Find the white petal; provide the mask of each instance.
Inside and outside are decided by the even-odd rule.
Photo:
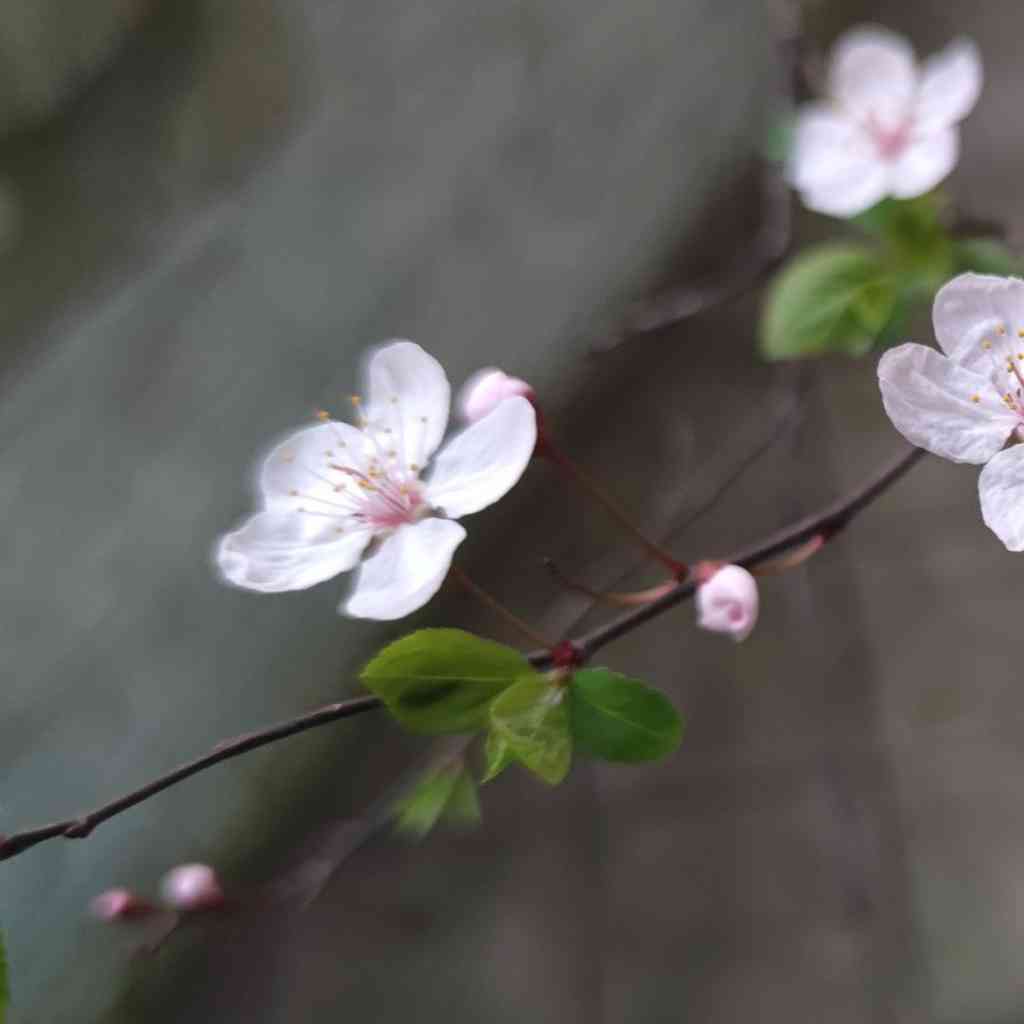
[[[976,103],[981,91],[983,82],[983,70],[977,46],[972,40],[961,37],[923,63],[915,109],[915,123],[919,130],[927,131],[954,125],[967,116]]]
[[[830,105],[814,103],[805,105],[799,110],[795,126],[787,176],[792,185],[799,189],[806,189],[844,175],[850,163],[869,158],[873,155],[870,139],[854,119],[839,112]]]
[[[913,137],[893,163],[890,175],[890,191],[893,196],[903,199],[916,197],[932,189],[950,173],[956,165],[959,154],[959,130],[955,127],[946,127],[927,135]]]
[[[967,368],[991,376],[1000,388],[1006,388],[1006,363],[1024,350],[1019,332],[1024,329],[1024,280],[966,273],[945,285],[936,296],[933,309],[933,321],[936,337],[943,350],[952,358]]]
[[[223,537],[214,554],[223,579],[237,586],[264,592],[277,592],[307,588],[352,568],[358,561],[372,535],[369,531],[348,529],[339,533],[342,528],[332,518],[289,511],[267,510],[252,517],[240,529]]]
[[[368,399],[364,412],[372,433],[383,450],[393,449],[400,453],[402,462],[406,467],[416,466],[418,470],[425,465],[440,443],[446,430],[450,403],[450,386],[444,371],[439,362],[411,341],[398,340],[381,347],[374,352],[367,363]]]
[[[350,510],[343,493],[336,490],[339,484],[344,485],[345,478],[331,467],[341,465],[365,472],[369,462],[370,443],[364,434],[349,424],[330,421],[302,430],[291,436],[274,448],[264,462],[260,477],[260,488],[266,507],[277,509],[307,509],[328,514],[342,514]]]
[[[879,363],[878,374],[885,408],[897,429],[912,443],[955,462],[984,463],[999,451],[1020,420],[1003,404],[985,376],[968,370],[933,349],[918,344],[904,344],[885,353]]]
[[[353,592],[344,608],[351,616],[381,620],[391,620],[404,617],[427,603],[440,587],[448,572],[454,552],[467,534],[457,522],[438,518],[428,518],[416,524],[402,526],[386,539],[372,556],[365,560],[360,568]]]
[[[842,174],[838,174],[829,182],[816,185],[801,192],[802,202],[810,209],[832,216],[845,218],[855,216],[869,209],[889,194],[889,170],[881,160],[873,158],[849,162],[842,169]]]
[[[1024,551],[1024,446],[1016,445],[996,455],[982,470],[979,480],[979,493],[983,518],[986,524],[1000,539],[1010,551]]]
[[[917,70],[913,50],[904,38],[886,29],[875,26],[864,26],[846,32],[837,42],[832,51],[829,73],[829,90],[832,97],[858,119],[871,120],[883,129],[894,129],[902,123],[910,112],[917,85]]]
[[[426,500],[433,507],[443,510],[445,515],[456,518],[478,511],[497,501],[517,482],[531,459],[536,442],[536,416],[532,404],[524,397],[512,397],[501,402],[493,411],[458,434],[439,453],[425,491]]]

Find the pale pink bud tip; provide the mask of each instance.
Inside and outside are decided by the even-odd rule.
[[[172,869],[161,881],[161,894],[166,904],[182,912],[212,909],[223,904],[224,896],[214,869],[202,864],[186,864]]]
[[[93,916],[103,921],[110,922],[143,915],[149,913],[152,907],[129,890],[124,888],[115,888],[103,892],[94,898],[90,906]]]
[[[698,617],[698,625],[702,628],[732,636],[735,641],[741,641],[749,635],[757,621],[759,605],[758,587],[754,577],[744,568],[734,565],[726,565],[719,569],[698,587],[696,598]]]
[[[534,393],[532,387],[525,381],[509,376],[499,369],[489,368],[477,372],[467,382],[463,389],[460,403],[462,414],[465,420],[472,423],[489,414],[504,400],[512,397],[521,396],[533,401]]]

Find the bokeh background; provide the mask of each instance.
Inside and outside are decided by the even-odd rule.
[[[900,448],[879,404],[871,359],[768,367],[755,357],[756,294],[610,347],[644,295],[724,269],[748,253],[764,215],[757,164],[784,94],[777,39],[794,28],[791,9],[752,0],[62,0],[1,0],[0,14],[0,650],[0,832],[86,809],[234,734],[354,692],[358,665],[402,626],[354,624],[335,615],[345,581],[271,598],[223,588],[208,567],[212,541],[248,511],[250,470],[261,447],[321,406],[341,410],[368,344],[409,335],[440,357],[454,380],[492,363],[533,380],[564,441],[684,557],[719,555],[831,500]],[[416,847],[373,828],[381,795],[425,749],[378,718],[342,723],[221,766],[108,823],[86,842],[54,842],[0,866],[0,919],[12,963],[13,1024],[244,1021],[741,1022],[1008,1024],[1024,1019],[1024,818],[1018,781],[1024,768],[1024,707],[1017,654],[1022,567],[979,522],[973,469],[927,461],[807,567],[764,584],[762,624],[742,648],[696,630],[686,606],[607,650],[607,662],[666,688],[689,721],[682,750],[655,767],[580,766],[554,792],[516,771],[486,789],[484,826],[471,834],[438,833]],[[961,210],[1022,230],[1019,55],[1024,13],[1017,0],[859,2],[809,4],[804,27],[818,46],[864,18],[904,30],[925,54],[964,32],[980,42],[988,81],[949,189]],[[597,513],[539,466],[504,503],[476,517],[460,557],[480,582],[554,633],[598,620],[580,598],[558,592],[539,564],[543,554],[596,585],[652,582],[652,573]],[[89,899],[114,883],[150,892],[171,865],[213,861],[243,905],[225,920],[179,932],[154,954],[139,950],[145,933],[90,921]],[[458,593],[446,594],[413,621],[464,625],[514,640]],[[799,216],[798,242],[833,230],[820,217]]]

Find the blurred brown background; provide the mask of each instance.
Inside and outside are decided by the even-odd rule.
[[[0,323],[0,495],[4,664],[0,830],[8,831],[95,804],[228,736],[352,692],[359,663],[402,626],[354,624],[335,615],[345,581],[271,598],[222,588],[207,565],[210,544],[249,508],[248,471],[262,445],[321,406],[338,409],[369,343],[409,335],[441,357],[454,380],[495,363],[534,381],[566,442],[685,557],[721,554],[817,507],[868,474],[900,444],[881,412],[871,360],[769,368],[754,355],[757,295],[607,351],[599,344],[645,292],[724,267],[747,247],[761,216],[754,163],[778,104],[777,32],[786,12],[753,0],[503,0],[481,6],[461,0],[230,0],[0,2]],[[1016,779],[1024,763],[1024,702],[1016,690],[1016,598],[1022,567],[980,523],[972,469],[927,461],[806,569],[765,583],[761,626],[742,648],[695,630],[688,607],[607,650],[607,663],[660,684],[689,718],[681,752],[652,768],[581,764],[555,792],[514,771],[484,791],[485,825],[469,836],[440,832],[415,848],[382,833],[345,861],[306,910],[290,900],[361,831],[367,809],[424,747],[379,720],[345,723],[227,764],[111,822],[84,843],[52,843],[0,867],[0,917],[13,967],[13,1024],[158,1021],[638,1021],[1008,1024],[1024,1017],[1018,938],[1024,930],[1024,841]],[[963,3],[811,4],[805,26],[820,45],[857,20],[876,19],[908,33],[923,54],[964,31],[979,40],[989,77],[949,190],[963,210],[1021,229],[1018,52],[1024,12],[1014,0]],[[591,621],[583,603],[552,588],[539,556],[603,586],[655,578],[607,523],[538,467],[503,504],[475,518],[462,556],[476,578],[553,631]],[[155,955],[138,955],[139,933],[89,921],[88,900],[113,883],[151,892],[167,867],[194,859],[214,861],[235,893],[261,902],[223,922],[178,933]],[[483,613],[452,593],[414,619],[502,633]],[[803,215],[797,237],[819,237],[831,226]]]

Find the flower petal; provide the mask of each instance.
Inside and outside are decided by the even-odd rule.
[[[974,107],[982,89],[983,75],[981,60],[976,44],[971,39],[959,38],[923,63],[915,109],[915,123],[919,130],[928,131],[951,126],[962,120]]]
[[[391,620],[404,617],[427,603],[440,587],[448,572],[454,552],[466,535],[464,528],[454,521],[437,518],[428,518],[416,524],[400,527],[381,544],[379,549],[361,565],[352,595],[343,608],[351,616],[381,620]]]
[[[1024,446],[1016,445],[995,455],[982,470],[979,480],[979,494],[984,522],[1000,539],[1010,551],[1024,551]]]
[[[832,216],[845,218],[855,216],[869,209],[889,194],[890,172],[883,162],[877,158],[850,160],[834,178],[826,183],[820,183],[801,192],[801,199],[807,208]]]
[[[829,93],[847,111],[859,120],[870,120],[883,129],[890,130],[901,126],[910,111],[917,84],[917,70],[913,50],[904,38],[886,29],[876,26],[863,26],[844,33],[833,48],[829,67]]]
[[[1024,350],[1019,332],[1024,329],[1024,280],[966,273],[945,285],[936,296],[933,308],[933,320],[936,337],[943,350],[954,360],[967,368],[991,377],[1001,391],[1005,388],[1007,363]]]
[[[370,531],[345,529],[331,518],[289,511],[267,510],[252,517],[239,529],[221,538],[215,553],[218,568],[226,581],[240,587],[265,592],[305,589],[352,568],[358,561],[372,535]]]
[[[812,103],[802,106],[797,115],[787,176],[791,184],[798,189],[811,188],[845,175],[850,163],[870,158],[874,154],[869,138],[854,119],[836,110],[829,104]]]
[[[384,451],[392,449],[400,453],[402,464],[416,473],[422,469],[443,439],[447,424],[450,401],[450,386],[444,371],[439,362],[412,341],[397,340],[377,349],[369,359],[367,368],[368,398],[365,413],[370,432]]]
[[[954,169],[959,156],[959,130],[955,126],[943,128],[926,135],[914,136],[893,164],[890,174],[890,191],[893,196],[903,199],[916,197],[932,189]]]
[[[904,344],[885,353],[879,363],[878,372],[884,406],[897,429],[912,443],[955,462],[985,463],[1000,450],[1019,421],[1017,416],[1003,404],[985,376],[971,371],[930,348],[915,344]]]
[[[346,478],[331,467],[341,465],[365,472],[369,464],[372,445],[364,434],[351,425],[334,421],[328,421],[298,432],[276,446],[266,458],[261,471],[259,485],[266,506],[277,510],[292,509],[310,510],[326,514],[343,515],[352,510],[345,491]]]
[[[428,503],[454,519],[478,511],[499,500],[519,479],[531,459],[536,442],[536,416],[532,404],[524,397],[512,397],[503,401],[491,412],[454,437],[442,450],[435,461],[433,473],[426,485],[425,496]]]

